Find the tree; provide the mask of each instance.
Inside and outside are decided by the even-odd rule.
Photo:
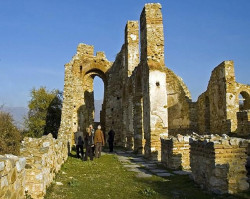
[[[31,92],[31,99],[29,102],[28,108],[29,108],[28,116],[25,120],[25,125],[27,129],[26,136],[37,137],[51,133],[56,139],[58,132],[58,131],[60,124],[61,117],[62,101],[62,93],[57,90],[47,91],[46,87],[42,87],[38,89],[33,88]]]
[[[19,131],[15,125],[14,124],[12,116],[8,113],[4,112],[0,110],[0,154],[10,154],[19,155],[20,151],[20,146],[21,136]]]

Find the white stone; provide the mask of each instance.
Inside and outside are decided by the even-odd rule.
[[[18,160],[16,164],[17,170],[18,172],[22,171],[25,167],[26,163],[26,158],[22,157],[18,159],[20,160],[19,161]]]
[[[14,155],[10,154],[5,154],[5,157],[13,160],[16,161],[18,160],[18,157]]]
[[[137,39],[137,36],[133,34],[130,34],[131,39],[134,41]]]
[[[0,171],[2,171],[3,170],[5,166],[4,162],[0,162]]]
[[[61,182],[56,182],[56,185],[61,186],[64,184]]]
[[[37,175],[34,177],[38,180],[42,181],[43,179],[43,174],[41,173]]]
[[[3,176],[2,178],[1,176],[1,188],[5,187],[3,186],[8,186],[8,181],[7,176]]]
[[[44,142],[43,145],[43,147],[49,147],[50,146],[50,142]]]

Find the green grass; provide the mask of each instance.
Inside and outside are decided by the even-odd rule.
[[[239,198],[241,197],[225,196],[218,196],[209,194],[204,192],[190,180],[188,176],[177,176],[177,175],[165,178],[155,176],[148,178],[136,178],[134,172],[127,171],[117,159],[115,155],[106,154],[99,159],[94,159],[94,161],[90,161],[84,162],[73,157],[69,157],[66,163],[62,167],[62,168],[55,178],[55,182],[60,182],[64,184],[60,186],[54,183],[47,189],[47,193],[44,199],[80,199],[84,198],[91,199],[106,199],[110,198],[115,199],[143,199],[147,198],[154,199],[206,199],[229,198]]]

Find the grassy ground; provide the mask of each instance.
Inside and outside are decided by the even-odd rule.
[[[84,162],[74,157],[69,157],[67,161],[63,166],[61,170],[57,175],[55,181],[63,183],[63,185],[57,185],[54,182],[48,189],[45,199],[80,199],[84,198],[91,199],[106,199],[110,198],[115,199],[142,199],[146,198],[159,199],[197,199],[238,198],[247,198],[247,196],[243,197],[237,196],[238,197],[230,196],[217,196],[205,193],[186,176],[174,176],[163,178],[155,176],[141,179],[135,177],[135,173],[127,171],[120,163],[115,155],[106,154],[99,159],[94,159],[94,161],[90,161]]]

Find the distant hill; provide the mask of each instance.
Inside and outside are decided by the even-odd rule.
[[[24,117],[27,116],[28,112],[28,108],[22,107],[11,107],[3,106],[2,111],[10,113],[12,115],[15,125],[20,129],[24,129]]]
[[[94,121],[96,122],[100,122],[100,112],[102,108],[102,106],[103,100],[95,100],[94,104],[95,108],[95,116]]]
[[[28,115],[28,108],[22,107],[9,107],[5,106],[1,109],[5,112],[7,112],[11,114],[14,120],[15,125],[20,129],[24,129],[24,117]],[[100,122],[100,112],[102,108],[102,106],[103,100],[95,100],[95,104],[94,102],[95,108],[95,116],[94,121],[96,122]]]

